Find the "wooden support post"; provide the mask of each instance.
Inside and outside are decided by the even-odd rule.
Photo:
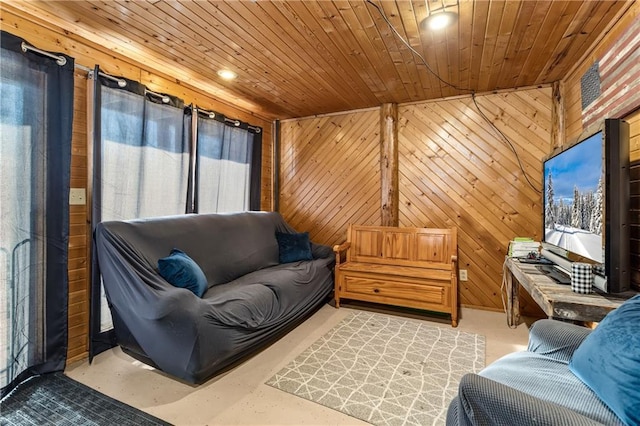
[[[506,276],[507,309],[507,323],[510,328],[516,328],[520,321],[519,287],[519,283],[515,281],[510,270],[505,267],[503,272]]]
[[[397,104],[391,103],[381,104],[380,115],[380,135],[381,157],[380,161],[381,173],[381,226],[398,226],[398,158]]]
[[[552,101],[551,120],[552,124],[551,133],[551,150],[555,149],[563,145],[565,141],[565,119],[564,96],[564,83],[561,81],[555,81],[552,86]]]
[[[281,124],[280,120],[275,120],[273,124],[273,153],[272,160],[273,158],[272,167],[272,202],[271,211],[280,212],[280,182],[281,146]]]

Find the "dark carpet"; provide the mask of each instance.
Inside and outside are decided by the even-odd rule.
[[[35,377],[21,384],[2,401],[0,408],[0,424],[5,425],[135,425],[170,425],[170,424],[130,406],[120,402],[69,378],[61,373],[53,373]]]

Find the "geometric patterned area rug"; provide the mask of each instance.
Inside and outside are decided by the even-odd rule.
[[[484,367],[485,336],[429,325],[423,321],[369,312],[357,311],[346,318],[265,383],[271,386],[376,425],[444,425],[446,418],[446,411],[451,400],[456,396],[459,381],[464,374],[479,371]]]
[[[0,402],[0,425],[75,425],[91,426],[98,425],[146,425],[150,426],[161,425],[171,425],[166,422],[107,396],[60,373],[52,373],[34,377],[20,384]]]

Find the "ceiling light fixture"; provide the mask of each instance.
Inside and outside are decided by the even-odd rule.
[[[236,78],[237,78],[237,74],[234,72],[230,70],[226,69],[222,69],[217,72],[217,73],[220,77],[226,80],[232,80]]]
[[[422,27],[427,28],[434,31],[440,30],[450,26],[455,22],[457,18],[457,14],[455,12],[447,11],[441,11],[439,12],[435,12],[431,14],[426,18],[422,22]]]
[[[423,30],[427,30],[436,31],[441,30],[450,26],[457,20],[459,7],[458,0],[455,1],[455,3],[451,3],[447,0],[426,0],[425,3],[427,11],[427,17],[422,21],[420,25]],[[434,3],[435,5],[429,3]]]

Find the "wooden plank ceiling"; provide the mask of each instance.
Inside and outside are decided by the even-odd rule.
[[[290,118],[376,106],[385,103],[402,103],[479,92],[549,83],[562,78],[630,3],[626,1],[500,1],[446,0],[384,1],[374,0],[398,31],[442,79],[463,90],[457,90],[443,83],[396,37],[373,5],[362,0],[248,1],[177,1],[163,0],[133,1],[9,1],[4,4],[37,16],[66,30],[70,37],[79,36],[162,71],[172,78],[209,91],[228,103],[242,98],[244,107],[266,118]],[[420,31],[420,22],[428,15],[428,9],[436,10],[444,6],[459,13],[458,22],[448,29],[437,33]],[[239,75],[235,81],[225,82],[216,73],[221,68],[231,69]]]

